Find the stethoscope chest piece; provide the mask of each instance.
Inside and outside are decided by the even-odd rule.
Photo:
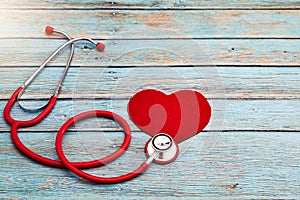
[[[176,144],[172,138],[172,137],[167,134],[163,133],[159,133],[153,137],[147,142],[145,147],[145,151],[148,156],[154,155],[156,151],[158,155],[154,158],[153,162],[160,164],[167,164],[172,162],[177,158],[179,151],[178,145]]]

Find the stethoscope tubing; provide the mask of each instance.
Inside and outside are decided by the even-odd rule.
[[[50,100],[48,105],[39,115],[32,119],[27,121],[23,121],[15,120],[11,117],[10,112],[15,102],[19,92],[23,89],[20,86],[13,94],[10,99],[6,105],[4,109],[4,116],[7,122],[11,123],[11,137],[14,144],[18,150],[28,157],[42,164],[51,166],[53,167],[62,168],[66,167],[60,161],[44,157],[32,151],[21,142],[18,135],[18,127],[29,127],[39,123],[49,114],[54,107],[57,100],[57,98],[53,96]],[[125,139],[119,150],[118,150],[107,157],[98,160],[82,162],[71,163],[75,166],[79,168],[91,168],[101,166],[110,162],[118,157],[129,147],[131,136],[131,132],[129,126],[125,120],[121,120],[119,116],[117,123],[118,122],[122,124],[120,124],[125,130]]]
[[[15,100],[19,102],[19,107],[20,107],[24,110],[30,112],[37,112],[42,110],[46,107],[50,100],[45,104],[41,107],[32,109],[33,108],[27,108],[22,105],[19,101],[19,100],[25,91],[25,90],[31,83],[46,65],[55,57],[57,53],[52,53],[40,66],[24,83],[22,87],[24,88],[22,89],[18,95],[17,100]],[[66,75],[70,66],[74,55],[75,47],[74,43],[73,42],[70,46],[70,50],[67,62],[64,70],[55,90],[53,94],[53,96],[57,97],[59,93]],[[45,32],[49,34],[52,33],[60,34],[64,36],[69,40],[73,39],[72,38],[71,36],[64,32],[59,30],[55,30],[52,26],[48,26],[45,28]]]
[[[131,131],[126,121],[120,117],[116,120],[124,129],[125,136],[122,145],[113,153],[108,156],[105,157],[100,159],[90,161],[78,162],[72,162],[71,164],[78,168],[92,168],[101,166],[106,164],[114,160],[119,157],[126,151],[130,144],[131,138]],[[40,155],[34,152],[24,145],[21,141],[18,135],[18,131],[17,131],[20,126],[20,123],[16,122],[11,124],[11,137],[13,142],[17,149],[29,158],[30,158],[42,164],[58,168],[65,168],[65,166],[61,161],[53,159],[48,158]],[[69,123],[74,120],[74,118],[70,118],[67,122]],[[117,116],[117,114],[112,114],[113,117]],[[93,111],[92,116],[96,116],[95,115]]]
[[[85,112],[77,115],[71,118],[62,126],[58,132],[56,139],[56,150],[57,154],[63,165],[75,174],[83,178],[96,183],[108,184],[112,184],[127,181],[136,177],[143,173],[149,166],[149,162],[144,162],[135,170],[127,174],[115,177],[102,177],[89,174],[83,171],[77,166],[73,163],[68,160],[63,151],[62,143],[63,141],[63,136],[70,126],[79,121],[88,118],[97,116],[98,117],[104,117],[112,119],[120,124],[124,130],[125,136],[123,144],[129,145],[130,141],[130,128],[126,121],[120,116],[112,112],[107,111],[103,110],[93,110],[91,111]],[[115,152],[117,158],[126,150],[128,146],[124,149],[123,145]],[[113,158],[112,159],[111,155],[104,158],[105,163],[111,162]]]
[[[11,117],[11,110],[17,100],[17,98],[19,94],[23,89],[23,87],[19,87],[13,94],[8,101],[4,109],[3,115],[6,121],[12,125],[13,124],[18,124],[18,126],[25,127],[29,127],[37,124],[43,120],[51,111],[54,107],[56,103],[57,99],[55,96],[52,96],[49,101],[47,105],[37,116],[30,120],[22,121],[24,120],[16,120]]]

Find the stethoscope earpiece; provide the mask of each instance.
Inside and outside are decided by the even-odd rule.
[[[54,27],[50,26],[46,26],[45,31],[47,34],[50,34],[54,32]]]

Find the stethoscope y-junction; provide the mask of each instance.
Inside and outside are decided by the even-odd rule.
[[[51,111],[54,107],[74,54],[74,43],[83,40],[90,42],[100,51],[104,51],[105,45],[90,38],[86,37],[72,38],[67,34],[47,25],[46,30],[48,34],[55,33],[63,35],[68,41],[63,44],[48,57],[43,63],[13,94],[7,103],[4,109],[4,118],[11,126],[11,138],[16,148],[26,156],[42,164],[59,168],[66,168],[79,176],[92,182],[109,184],[123,182],[135,178],[145,171],[149,166],[152,161],[161,164],[167,164],[173,161],[177,158],[179,152],[178,143],[179,143],[197,134],[208,124],[211,114],[211,109],[208,102],[203,95],[196,91],[188,90],[183,90],[167,95],[160,91],[148,89],[140,91],[133,96],[128,104],[128,112],[133,122],[142,130],[153,137],[146,143],[145,151],[148,158],[138,168],[127,174],[115,177],[102,177],[89,174],[81,169],[97,167],[107,164],[120,156],[126,151],[130,144],[131,138],[131,130],[127,122],[119,115],[110,111],[100,110],[94,110],[81,113],[67,120],[58,131],[55,144],[57,154],[60,160],[51,159],[40,155],[34,152],[23,144],[18,135],[18,129],[21,127],[31,127],[41,122]],[[87,118],[93,117],[104,117],[117,122],[123,129],[125,135],[124,140],[120,147],[113,153],[103,158],[89,161],[79,162],[70,162],[65,155],[63,150],[62,143],[65,132],[75,123]],[[67,46],[70,46],[70,51],[65,68],[57,87],[52,96],[46,104],[40,108],[32,109],[27,108],[19,104],[25,111],[37,111],[41,112],[37,116],[30,120],[25,121],[13,119],[11,115],[11,110],[14,105],[22,95],[26,89],[50,61]],[[151,115],[156,116],[151,119]]]

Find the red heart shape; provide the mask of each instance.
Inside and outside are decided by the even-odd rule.
[[[191,90],[182,90],[168,95],[160,91],[150,89],[146,89],[135,94],[130,100],[128,104],[128,111],[132,121],[143,131],[147,133],[151,136],[153,136],[159,133],[165,133],[171,136],[177,144],[195,135],[205,128],[209,121],[211,116],[211,108],[205,97],[199,92]]]

